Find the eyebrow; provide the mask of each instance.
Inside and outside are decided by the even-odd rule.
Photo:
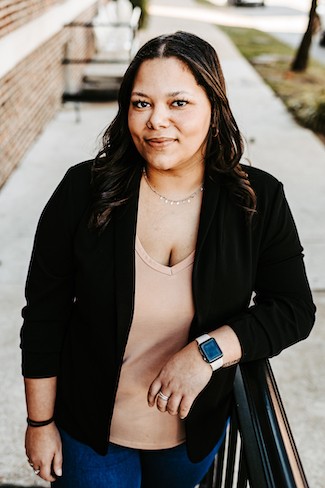
[[[176,91],[165,94],[169,97],[173,97],[177,96],[181,94],[186,94],[190,95],[190,93],[182,90],[178,91]],[[142,92],[141,92],[136,91],[131,93],[131,96],[138,96],[143,97],[150,98],[148,95]]]

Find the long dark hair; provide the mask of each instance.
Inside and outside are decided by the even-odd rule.
[[[142,46],[130,64],[124,76],[119,90],[117,115],[104,133],[102,148],[95,158],[92,169],[92,188],[93,202],[90,226],[101,230],[108,224],[113,209],[126,203],[132,195],[133,188],[132,183],[134,177],[141,169],[145,163],[134,146],[128,127],[128,113],[131,94],[135,78],[142,63],[149,59],[175,57],[185,63],[191,71],[199,85],[203,87],[211,103],[211,122],[207,137],[205,164],[206,177],[214,178],[218,175],[242,208],[251,216],[256,210],[256,196],[250,185],[247,174],[239,165],[243,152],[243,144],[241,135],[230,108],[226,94],[225,81],[217,54],[210,44],[193,34],[180,31],[174,34],[162,35],[151,40]]]

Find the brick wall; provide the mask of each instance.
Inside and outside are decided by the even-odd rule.
[[[18,64],[0,80],[0,186],[2,185],[47,123],[61,106],[61,99],[64,87],[64,67],[61,62],[65,55],[68,43],[72,52],[77,52],[79,57],[91,57],[93,50],[92,38],[89,29],[73,29],[65,28],[43,44]],[[90,21],[96,12],[96,4],[77,18],[78,22]],[[80,66],[70,67],[75,82],[83,74]]]
[[[62,3],[63,0],[0,0],[0,37],[5,35],[43,13],[54,4]]]
[[[64,58],[76,60],[80,59],[91,58],[91,57],[95,50],[95,41],[92,29],[78,26],[66,27],[68,41],[65,49]],[[85,68],[86,64],[68,64],[63,66],[65,81],[65,86],[68,91],[72,92],[77,89]],[[93,17],[84,15],[77,18],[75,22],[87,22]]]

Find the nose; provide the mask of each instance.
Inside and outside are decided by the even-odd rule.
[[[170,122],[168,108],[165,106],[161,104],[154,106],[151,111],[147,122],[147,126],[148,128],[156,130],[160,128],[164,128],[168,127]]]

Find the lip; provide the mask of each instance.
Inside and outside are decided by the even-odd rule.
[[[175,138],[161,137],[153,137],[151,138],[147,138],[145,139],[146,143],[154,147],[164,147],[168,146],[176,141],[176,139]]]

